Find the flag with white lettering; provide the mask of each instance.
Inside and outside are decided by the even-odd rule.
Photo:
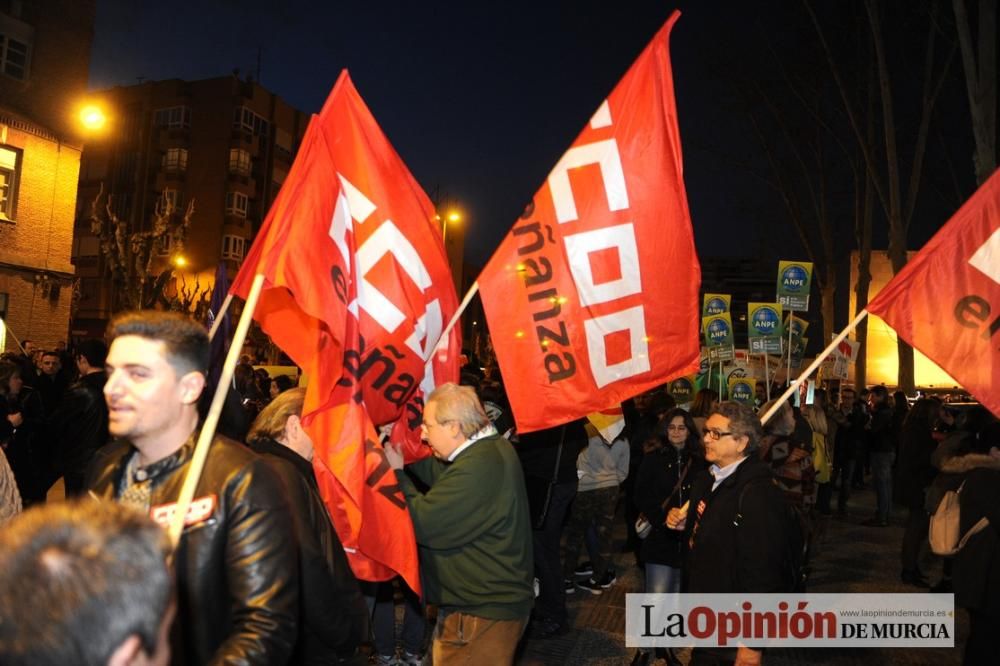
[[[402,443],[409,462],[429,453],[419,440],[423,395],[440,383],[457,378],[460,341],[457,328],[437,347],[443,329],[458,304],[433,207],[380,129],[344,71],[319,115],[313,119],[292,169],[234,285],[232,293],[245,296],[255,273],[265,273],[265,288],[255,315],[265,331],[310,376],[302,418],[315,446],[314,466],[322,495],[356,576],[366,580],[385,580],[399,573],[415,591],[420,589],[415,540],[405,501],[376,436],[376,426],[391,426],[392,438]]]
[[[906,341],[944,369],[993,413],[1000,416],[1000,170],[991,176],[978,190],[867,306],[868,312],[882,318]]]
[[[593,412],[696,370],[699,362],[699,300],[700,276],[683,179],[681,153],[668,48],[669,32],[679,15],[676,11],[652,40],[558,163],[483,271],[479,283],[491,335],[519,430],[524,432],[555,426]]]

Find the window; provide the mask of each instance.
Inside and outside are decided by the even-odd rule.
[[[174,242],[171,234],[167,233],[162,236],[158,239],[158,244],[156,247],[158,256],[166,256],[170,255],[174,247]]]
[[[0,71],[13,78],[20,80],[26,80],[28,71],[28,60],[30,48],[28,44],[4,34],[0,33]]]
[[[188,153],[187,149],[179,148],[171,148],[166,151],[163,160],[163,167],[168,172],[182,172],[186,171]]]
[[[178,190],[172,189],[165,189],[162,193],[160,199],[172,210],[176,211],[183,203],[181,194]]]
[[[0,220],[14,221],[16,213],[17,195],[20,165],[20,152],[0,146]]]
[[[222,253],[221,258],[239,261],[243,260],[246,247],[246,239],[242,237],[229,235],[224,235],[222,241]]]
[[[251,157],[249,152],[245,150],[236,148],[232,148],[229,152],[229,173],[247,176],[250,172],[251,166]]]
[[[248,108],[243,106],[234,108],[233,128],[242,130],[257,135],[264,136],[268,136],[269,126],[269,122]]]
[[[189,107],[183,106],[176,106],[157,110],[155,114],[155,125],[159,127],[166,127],[171,129],[180,128],[189,128],[191,121],[191,111]]]
[[[247,195],[239,192],[227,192],[226,197],[226,213],[237,217],[246,218],[247,214],[249,201]]]

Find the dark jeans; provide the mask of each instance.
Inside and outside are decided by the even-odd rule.
[[[832,481],[830,482],[817,484],[817,510],[822,515],[828,515],[831,513],[832,485]]]
[[[996,638],[1000,631],[1000,621],[983,612],[969,609],[970,631],[965,648],[963,662],[964,666],[977,666],[996,662]]]
[[[871,451],[870,459],[877,500],[877,517],[880,521],[887,522],[890,514],[892,501],[892,467],[895,456],[893,451]]]
[[[912,494],[908,500],[907,505],[909,511],[901,548],[901,561],[902,569],[913,571],[918,570],[918,560],[921,544],[926,541],[929,529],[929,517],[924,507],[924,491]]]
[[[599,551],[596,558],[592,556],[593,578],[599,580],[604,577],[610,563],[611,553],[613,518],[619,491],[618,485],[599,489],[577,492],[571,513],[565,543],[566,550],[563,558],[564,578],[573,579],[573,570],[577,567],[579,555],[588,527],[592,524],[596,527]]]
[[[395,610],[394,589],[392,581],[381,583],[368,583],[364,588],[365,596],[369,609],[373,614],[372,626],[376,651],[381,655],[394,655],[396,647],[395,626]],[[427,624],[420,599],[408,587],[403,581],[399,580],[403,598],[404,610],[401,637],[402,646],[405,651],[415,654],[423,654],[425,650]]]
[[[560,544],[564,519],[577,491],[577,481],[556,483],[552,487],[548,508],[542,528],[533,530],[533,543],[535,572],[539,580],[540,593],[536,603],[537,615],[563,624],[566,620],[565,592],[563,582],[563,570],[560,558]]]
[[[856,460],[852,459],[848,459],[843,462],[841,466],[836,470],[839,474],[838,511],[842,513],[847,511],[847,504],[850,496],[852,479],[856,465]]]

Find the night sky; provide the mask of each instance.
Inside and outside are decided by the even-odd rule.
[[[466,254],[469,262],[484,263],[545,176],[658,28],[676,7],[684,13],[673,31],[671,47],[689,198],[699,252],[704,256],[750,255],[765,248],[786,258],[805,258],[774,194],[752,173],[766,171],[741,98],[736,93],[741,76],[772,82],[776,75],[768,58],[794,56],[801,39],[812,39],[789,19],[783,3],[695,1],[573,2],[274,2],[207,0],[203,2],[137,3],[130,0],[99,0],[91,65],[91,87],[99,88],[167,78],[194,80],[226,75],[236,68],[255,75],[260,48],[260,82],[307,113],[318,111],[341,69],[346,67],[379,122],[426,192],[447,195],[465,210],[469,231]],[[932,176],[928,189],[928,222],[913,233],[918,247],[958,203]],[[963,156],[957,168],[967,181],[971,161]]]

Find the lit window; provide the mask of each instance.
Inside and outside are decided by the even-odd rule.
[[[249,175],[251,166],[251,157],[249,152],[245,150],[236,148],[232,148],[229,152],[229,172],[234,174],[243,175]]]
[[[17,198],[18,178],[20,166],[19,153],[0,146],[0,220],[11,221],[15,219]]]
[[[238,236],[227,235],[222,238],[222,251],[221,258],[239,261],[243,260],[246,247],[246,239]]]
[[[12,38],[8,35],[0,34],[0,71],[13,78],[23,80],[27,78],[28,67],[29,45],[24,42]]]
[[[182,106],[173,107],[158,109],[155,114],[155,125],[161,127],[166,127],[171,129],[180,128],[189,128],[191,121],[191,111],[189,107]]]
[[[166,171],[171,172],[182,172],[186,171],[188,153],[187,149],[179,148],[169,148],[166,152],[163,158],[163,166]]]
[[[248,207],[248,196],[239,192],[227,192],[226,197],[226,213],[237,217],[246,218]]]

